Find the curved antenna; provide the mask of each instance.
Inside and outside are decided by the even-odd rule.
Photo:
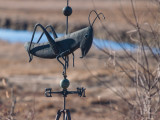
[[[99,14],[94,10],[92,10],[89,14],[88,18],[89,24],[90,26],[94,26],[93,25],[98,17],[99,21],[100,19],[100,17],[98,16],[103,15],[104,20],[105,18],[105,17],[103,13],[99,13]],[[93,12],[97,15],[95,19],[93,21],[91,25],[90,19],[90,17],[92,13]]]
[[[98,16],[102,15],[104,20],[105,18],[105,17],[103,13],[99,13],[94,20],[92,24],[92,27],[98,17],[99,21],[100,19],[100,17]]]
[[[89,14],[88,18],[89,24],[91,27],[90,16],[93,11],[98,17],[98,13],[94,10],[92,10]]]

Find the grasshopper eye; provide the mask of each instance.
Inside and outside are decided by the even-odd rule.
[[[88,40],[88,34],[87,34],[84,36],[86,40],[87,38]]]

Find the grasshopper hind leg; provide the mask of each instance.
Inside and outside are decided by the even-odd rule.
[[[54,29],[51,25],[48,25],[45,27],[46,31],[49,27],[50,28],[54,38],[55,39],[58,37]],[[43,31],[37,42],[38,44],[44,34],[44,31]]]
[[[34,57],[32,57],[30,52],[32,43],[34,38],[35,33],[37,29],[37,27],[40,27],[43,31],[43,32],[40,37],[38,41],[38,43],[45,32],[45,34],[46,36],[52,49],[54,53],[54,54],[58,54],[59,53],[59,49],[58,51],[57,46],[55,42],[48,32],[47,31],[46,29],[49,28],[51,28],[53,35],[56,39],[57,35],[54,30],[53,27],[49,26],[48,25],[45,29],[41,24],[36,24],[34,28],[32,36],[31,41],[29,46],[27,46],[28,48],[27,47],[29,56],[30,59],[29,62],[31,62],[33,58]]]
[[[37,28],[39,26],[43,31],[45,33],[46,37],[47,37],[48,41],[52,49],[53,49],[54,52],[54,54],[58,54],[59,53],[59,51],[56,44],[56,42],[53,40],[53,38],[50,36],[50,34],[47,32],[46,28],[44,28],[41,24],[37,24],[35,25],[34,32],[33,36],[32,36],[32,42],[34,37],[35,31]],[[55,34],[56,35],[56,34]],[[57,37],[57,36],[56,37]]]

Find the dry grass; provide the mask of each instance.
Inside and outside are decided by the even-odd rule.
[[[44,88],[50,87],[56,90],[60,90],[59,81],[62,79],[61,72],[62,71],[61,66],[56,60],[45,60],[34,58],[32,62],[28,64],[28,58],[27,54],[24,49],[22,44],[10,44],[0,41],[1,48],[0,55],[1,55],[0,64],[1,78],[5,77],[6,86],[2,80],[0,80],[0,93],[1,97],[0,102],[0,118],[5,119],[9,117],[10,110],[11,106],[11,89],[15,90],[14,91],[14,96],[16,96],[15,116],[12,116],[13,118],[18,120],[23,119],[38,119],[40,120],[47,119],[49,120],[54,118],[58,109],[62,109],[63,100],[60,96],[56,96],[56,95],[52,98],[44,98]],[[108,66],[104,66],[106,59],[101,59],[99,62],[99,56],[103,56],[103,54],[99,52],[93,47],[85,60],[81,60],[78,56],[79,52],[77,52],[75,68],[70,67],[68,73],[68,79],[71,81],[70,90],[76,90],[77,86],[82,86],[87,88],[86,94],[88,98],[80,98],[74,95],[67,97],[67,108],[71,109],[71,113],[73,118],[78,120],[83,119],[90,119],[94,120],[99,119],[112,119],[124,117],[122,116],[119,111],[124,112],[126,108],[120,105],[124,102],[119,97],[115,97],[115,93],[111,89],[118,91],[122,89],[117,83],[115,76],[111,74],[116,70]],[[100,77],[101,81],[97,81],[92,75]],[[86,69],[85,64],[87,64],[88,68],[91,69],[91,73]],[[109,90],[105,85],[108,84],[112,86]],[[4,53],[5,47],[8,54]],[[117,117],[113,116],[113,114],[117,114]],[[127,93],[125,98],[128,98]],[[80,114],[82,116],[77,118]]]

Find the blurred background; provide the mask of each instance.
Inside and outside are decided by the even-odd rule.
[[[159,15],[160,8],[158,0],[70,0],[68,5],[72,7],[73,12],[69,19],[69,33],[73,32],[83,28],[89,26],[88,16],[90,11],[94,9],[98,12],[102,12],[106,18],[106,20],[96,21],[94,25],[94,42],[91,49],[85,58],[79,58],[81,54],[78,49],[75,53],[75,67],[72,67],[72,56],[70,56],[70,65],[67,73],[70,84],[69,90],[76,90],[77,87],[86,87],[86,98],[81,98],[75,95],[71,95],[67,97],[67,109],[71,109],[71,116],[73,120],[81,120],[85,119],[90,120],[138,120],[142,119],[149,120],[157,120],[160,115],[159,105],[160,106],[159,55],[159,50],[160,46],[159,41]],[[32,63],[28,63],[29,59],[28,54],[23,47],[25,42],[31,41],[32,32],[36,23],[40,23],[44,26],[48,25],[52,25],[57,33],[65,34],[66,18],[61,11],[66,5],[66,0],[0,0],[0,119],[5,120],[50,120],[54,119],[58,110],[63,108],[63,97],[56,95],[51,98],[46,98],[44,95],[45,88],[51,88],[56,91],[61,90],[59,83],[63,78],[62,74],[63,66],[54,59],[42,59],[34,57]],[[95,17],[94,13],[91,17],[93,21]],[[40,28],[38,31],[41,32]]]

